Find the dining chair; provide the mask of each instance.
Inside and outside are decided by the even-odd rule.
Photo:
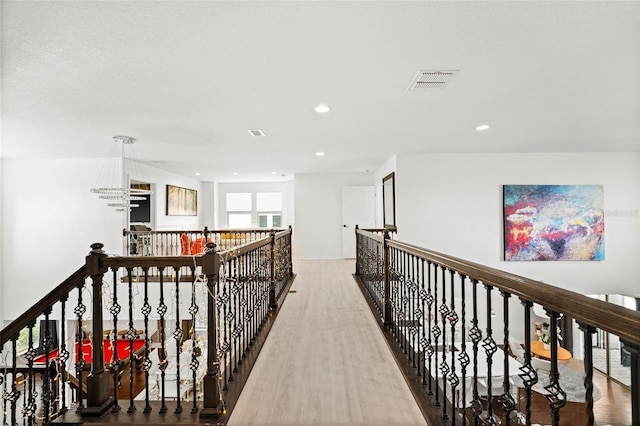
[[[538,373],[543,372],[549,373],[551,369],[551,361],[535,357],[531,357],[531,364],[532,366]]]
[[[508,345],[510,354],[517,359],[520,360],[524,359],[525,355],[525,351],[524,349],[518,340],[512,337],[508,337]]]
[[[484,377],[477,379],[478,396],[482,399],[487,400],[487,404],[493,404],[493,398],[498,397],[503,394],[504,390],[504,376],[493,376],[488,380]],[[501,422],[495,412],[493,414],[496,424],[500,424]],[[483,419],[487,417],[488,413],[486,410],[480,414],[480,418]],[[491,400],[488,400],[489,388],[491,389]]]

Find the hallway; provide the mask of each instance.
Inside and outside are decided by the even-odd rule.
[[[228,422],[228,426],[266,425],[427,425],[389,350],[366,302],[352,277],[355,269],[355,260],[295,260],[294,265],[295,280],[237,404]]]

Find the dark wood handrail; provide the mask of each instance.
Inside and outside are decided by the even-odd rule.
[[[476,263],[413,245],[392,240],[387,240],[388,246],[398,248],[423,259],[432,261],[442,266],[449,267],[461,274],[480,281],[516,296],[541,305],[548,309],[566,314],[572,317],[580,324],[593,326],[618,336],[625,342],[640,347],[640,312],[585,296],[585,295]],[[356,231],[368,238],[380,241],[381,236],[362,230]]]
[[[283,230],[283,228],[258,228],[236,229],[221,229],[211,230],[204,228],[206,229],[188,230],[159,230],[137,231],[123,229],[123,236],[131,235],[146,234],[202,234],[206,233],[211,234],[224,234],[226,233],[235,234],[248,233],[246,234],[257,233],[262,233],[279,232]],[[286,228],[285,230],[282,232],[286,232]]]
[[[197,254],[199,255],[185,256],[147,256],[143,257],[137,256],[111,256],[107,257],[102,261],[101,266],[112,268],[113,267],[136,268],[138,267],[143,268],[156,267],[160,268],[177,267],[201,266],[203,254]]]
[[[85,265],[83,265],[58,286],[37,302],[29,309],[23,313],[0,332],[0,348],[12,338],[16,336],[36,318],[43,314],[45,310],[56,303],[70,292],[77,287],[79,283],[85,280],[88,276]]]
[[[240,245],[229,250],[219,252],[220,255],[227,260],[229,260],[256,249],[271,244],[271,235],[263,238]],[[279,239],[291,234],[292,234],[292,229],[287,229],[274,233],[275,239]]]

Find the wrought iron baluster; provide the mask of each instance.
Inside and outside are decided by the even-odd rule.
[[[7,425],[7,400],[6,396],[8,395],[7,388],[7,380],[8,382],[7,373],[7,367],[5,363],[4,367],[0,373],[0,386],[2,386],[2,392],[0,395],[0,400],[2,401],[3,425]],[[0,359],[2,359],[2,352],[4,348],[2,344],[0,347]]]
[[[519,368],[520,372],[519,376],[522,380],[525,390],[525,424],[530,425],[531,421],[532,388],[538,381],[537,370],[531,365],[531,309],[533,305],[532,301],[522,300],[521,298],[524,309],[524,320],[525,348],[524,361],[523,365]]]
[[[251,258],[248,253],[242,264],[243,268],[242,272],[243,280],[239,297],[240,297],[240,310],[239,315],[243,322],[241,341],[244,347],[243,346],[242,354],[238,364],[242,364],[248,353],[249,349],[249,343],[250,339],[249,336],[250,330],[249,328],[250,324],[248,310],[248,291],[250,284],[250,267]]]
[[[509,362],[508,348],[509,346],[509,299],[512,295],[506,291],[500,290],[503,302],[503,336],[504,334],[503,345],[504,350],[503,352],[504,358],[503,393],[500,397],[500,401],[504,414],[505,424],[509,426],[511,413],[515,408],[515,401],[512,396],[510,391],[511,389],[510,383]]]
[[[585,371],[584,384],[586,393],[585,394],[585,412],[587,419],[587,426],[593,426],[594,422],[593,403],[593,349],[592,351],[593,343],[592,336],[597,330],[596,328],[587,324],[579,323],[579,329],[583,332],[584,342],[584,358],[583,363]]]
[[[434,300],[432,293],[432,263],[427,260],[427,286],[428,286],[426,299],[428,310],[426,314],[428,326],[427,335],[427,344],[425,348],[425,351],[428,357],[428,362],[425,362],[425,365],[428,365],[429,372],[428,377],[428,388],[427,395],[433,395],[433,374],[435,370],[432,363],[432,358],[435,352],[432,340],[432,334],[435,338],[434,330],[432,328],[432,320],[435,316],[432,308]],[[437,385],[436,387],[436,393],[437,391]],[[435,362],[437,365],[437,360]]]
[[[76,376],[78,379],[78,383],[83,383],[83,372],[86,362],[84,358],[83,347],[83,316],[86,311],[86,305],[84,305],[82,293],[84,286],[83,282],[78,285],[78,299],[76,307],[73,309],[76,316],[77,329],[75,346],[76,344],[76,358],[75,362],[76,372]],[[78,386],[76,391],[77,411],[79,412],[84,409],[83,399],[82,386]]]
[[[451,385],[451,399],[453,402],[452,424],[455,425],[456,421],[455,411],[458,406],[458,402],[456,397],[456,389],[460,382],[455,369],[455,327],[459,320],[459,318],[455,310],[455,271],[450,268],[450,299],[451,299],[449,311],[447,315],[447,318],[450,324],[451,334],[451,346],[450,350],[451,358],[451,371],[448,377],[449,382]],[[444,375],[442,379],[446,379]]]
[[[558,328],[558,320],[560,313],[551,310],[547,310],[550,319],[551,339],[550,345],[551,347],[551,369],[549,375],[549,385],[544,388],[548,392],[545,396],[549,403],[552,425],[558,426],[560,422],[560,409],[566,405],[566,393],[560,386],[559,380],[558,361],[558,338],[557,334]]]
[[[254,343],[261,325],[261,305],[260,307],[262,278],[261,277],[264,254],[263,250],[257,250],[252,252],[253,259],[251,272],[252,282],[252,305],[254,325],[253,326],[251,340],[252,338],[252,344]]]
[[[234,308],[236,296],[235,290],[238,280],[238,259],[237,257],[232,260],[232,266],[233,276],[230,276],[227,282],[228,288],[229,299],[227,303],[227,308],[228,310],[225,317],[226,323],[226,329],[229,335],[225,335],[225,339],[228,343],[229,347],[228,382],[234,382],[234,374],[232,374],[238,370],[235,367],[235,341],[234,337],[235,325],[235,315]]]
[[[486,335],[482,345],[487,356],[487,405],[486,416],[482,419],[485,424],[494,425],[498,424],[497,420],[493,414],[492,397],[493,399],[491,382],[490,382],[492,375],[492,364],[493,356],[497,350],[497,345],[492,335],[492,305],[491,294],[493,287],[489,285],[485,284],[486,294],[486,305],[487,311],[486,315],[487,321],[487,328]]]
[[[217,340],[216,343],[216,354],[217,368],[216,374],[224,375],[222,361],[223,357],[222,344],[222,332],[221,334],[223,317],[222,312],[223,307],[222,292],[223,283],[226,278],[226,261],[221,261],[221,268],[225,271],[220,273],[218,280],[214,283],[215,305],[216,314],[215,317],[215,327]],[[215,386],[219,386],[217,382]]]
[[[461,317],[460,321],[461,325],[461,344],[460,353],[458,357],[461,367],[461,375],[463,384],[461,393],[462,395],[461,401],[462,413],[463,413],[462,418],[463,425],[467,425],[467,418],[466,414],[467,402],[467,368],[470,363],[470,359],[466,349],[467,332],[466,319],[466,282],[467,276],[460,273],[461,303]]]
[[[472,287],[472,301],[473,303],[472,308],[473,312],[472,327],[469,332],[469,335],[473,344],[472,351],[473,349],[473,375],[472,379],[473,383],[473,391],[471,408],[474,418],[474,423],[478,425],[479,417],[483,410],[483,408],[479,398],[477,382],[478,380],[478,345],[482,338],[482,334],[478,326],[477,293],[478,279],[471,279]]]
[[[418,319],[419,314],[416,305],[417,276],[416,275],[416,257],[413,255],[409,255],[411,278],[409,285],[411,305],[411,316],[410,314],[411,321],[409,326],[409,330],[411,338],[411,346],[410,359],[412,364],[412,368],[416,368],[416,353],[418,349],[416,340],[418,331]],[[419,370],[418,368],[417,374],[419,374]]]
[[[129,391],[130,397],[129,402],[130,404],[127,410],[128,413],[133,413],[136,409],[134,402],[134,372],[135,368],[134,363],[134,340],[136,336],[136,329],[134,328],[133,317],[133,285],[132,268],[128,266],[127,270],[128,292],[128,313],[129,319],[128,330],[124,337],[129,340]]]
[[[165,345],[166,334],[165,325],[166,327],[165,319],[165,315],[167,312],[168,308],[164,300],[164,267],[159,267],[159,283],[160,297],[159,304],[157,308],[157,312],[160,317],[159,321],[160,333],[160,347],[161,353],[159,366],[161,378],[160,384],[161,400],[161,406],[159,413],[163,414],[167,412],[168,409],[166,405],[165,394],[165,385],[166,369],[168,366],[167,353]]]
[[[196,324],[197,318],[196,316],[199,310],[196,298],[196,284],[195,267],[190,267],[191,275],[191,303],[189,308],[189,312],[191,316],[191,345],[192,355],[189,367],[192,372],[192,382],[193,404],[191,411],[192,415],[198,412],[197,399],[197,373],[200,363],[198,358],[202,355],[202,351],[198,343],[196,333]],[[205,226],[205,232],[207,229]]]
[[[393,331],[396,341],[400,342],[399,325],[401,305],[400,298],[400,282],[401,278],[398,261],[398,250],[392,248],[389,249],[390,257],[390,265],[389,278],[391,290],[390,300],[392,317]]]
[[[112,408],[112,412],[117,412],[121,409],[118,398],[119,378],[120,371],[122,367],[122,363],[119,358],[117,343],[117,330],[118,316],[121,310],[121,306],[118,302],[117,289],[118,276],[117,275],[117,268],[112,268],[113,278],[113,298],[111,307],[109,309],[113,319],[113,330],[111,338],[112,353],[112,357],[110,361],[113,373],[114,395],[114,404]]]
[[[422,384],[426,386],[426,349],[428,342],[426,335],[427,328],[425,322],[427,317],[426,306],[426,301],[427,293],[425,289],[425,259],[419,259],[419,278],[420,287],[418,291],[419,302],[420,308],[419,307],[420,316],[419,321],[421,332],[421,336],[419,340],[419,354],[420,358],[418,361],[418,376],[422,376]]]
[[[66,391],[68,379],[67,368],[67,362],[70,355],[67,348],[66,323],[66,303],[68,299],[68,294],[66,294],[60,299],[61,305],[61,340],[58,358],[59,368],[59,384],[61,395],[61,402],[60,413],[66,413],[68,410],[66,403]]]
[[[52,349],[53,339],[51,335],[50,322],[50,315],[52,311],[52,307],[50,306],[44,310],[45,320],[45,333],[43,341],[45,360],[45,367],[43,375],[41,393],[43,405],[43,418],[46,423],[50,423],[51,417],[51,409],[53,396],[52,385],[53,378],[51,377],[50,354]]]
[[[12,358],[11,363],[12,372],[11,377],[12,377],[11,386],[11,391],[8,395],[3,395],[3,398],[8,401],[10,405],[11,421],[12,426],[17,424],[17,401],[19,398],[21,393],[17,386],[17,377],[18,373],[17,366],[17,340],[19,336],[17,335],[11,338],[12,346],[11,354]]]
[[[446,269],[445,265],[440,267],[442,274],[442,297],[439,311],[442,321],[442,328],[441,332],[442,338],[441,342],[442,362],[439,366],[442,379],[443,402],[441,416],[444,420],[449,418],[447,412],[447,391],[446,382],[450,368],[447,362],[447,340],[446,336],[447,324],[446,324],[449,313],[446,296]]]
[[[36,391],[36,383],[35,374],[33,370],[33,363],[37,353],[36,349],[34,348],[33,333],[33,328],[35,325],[35,319],[28,324],[28,346],[27,351],[24,356],[27,360],[28,371],[27,373],[28,377],[27,382],[27,391],[25,397],[27,402],[24,406],[22,411],[23,417],[28,425],[32,425],[36,424],[35,413],[36,415],[36,400],[37,396]]]
[[[228,354],[230,346],[228,339],[228,316],[229,308],[228,303],[230,297],[228,291],[229,283],[232,278],[233,271],[231,261],[228,261],[226,275],[225,279],[221,281],[222,289],[223,293],[219,296],[223,307],[223,317],[222,315],[223,326],[222,331],[223,341],[220,348],[221,354],[221,368],[224,372],[224,382],[223,389],[228,391],[227,353]]]
[[[240,294],[244,280],[243,268],[244,270],[244,261],[246,260],[246,256],[242,256],[244,257],[238,261],[237,270],[237,280],[232,288],[234,312],[234,329],[232,334],[235,347],[234,352],[234,373],[238,372],[238,366],[241,362],[241,356],[242,352],[241,347],[241,340],[243,324],[241,319],[242,315],[240,301]]]
[[[175,313],[176,317],[175,326],[173,334],[173,338],[175,339],[176,349],[175,361],[176,369],[176,392],[177,392],[175,413],[178,414],[182,412],[181,399],[181,379],[180,375],[181,369],[181,361],[182,345],[184,334],[180,321],[180,267],[174,267],[175,283]]]
[[[408,322],[410,318],[408,310],[409,305],[408,290],[408,283],[409,277],[407,265],[407,260],[408,256],[406,252],[399,252],[400,262],[401,293],[400,297],[399,320],[399,328],[401,340],[400,340],[404,355],[408,355],[408,349],[407,349],[409,338],[407,331],[408,331]]]
[[[432,331],[435,343],[434,354],[435,355],[432,374],[434,374],[437,380],[437,373],[439,366],[439,352],[437,349],[439,337],[440,337],[442,333],[438,323],[437,305],[438,301],[438,271],[439,265],[434,263],[434,269],[433,273],[434,279],[434,283],[433,290],[434,288],[433,313],[433,321],[434,323]],[[435,396],[435,406],[438,407],[440,406],[439,393],[440,387],[436,379]]]
[[[152,363],[150,359],[150,348],[149,325],[149,315],[152,311],[152,308],[149,303],[148,287],[149,269],[147,267],[143,268],[144,282],[144,294],[143,305],[141,309],[142,315],[143,313],[145,343],[144,356],[145,358],[142,364],[142,367],[144,371],[145,381],[145,408],[143,409],[143,413],[147,414],[151,412],[149,393],[149,371],[152,366]]]
[[[385,293],[384,295],[385,287],[385,272],[388,268],[384,261],[384,243],[375,242],[376,253],[371,252],[370,255],[375,257],[370,259],[370,272],[375,274],[374,275],[372,283],[373,287],[372,291],[376,294],[377,299],[378,309],[384,320]],[[372,272],[373,267],[375,267],[375,272]]]

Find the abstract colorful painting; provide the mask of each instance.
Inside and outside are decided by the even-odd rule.
[[[604,204],[603,187],[599,185],[504,185],[504,232],[505,260],[516,261],[604,260]]]

